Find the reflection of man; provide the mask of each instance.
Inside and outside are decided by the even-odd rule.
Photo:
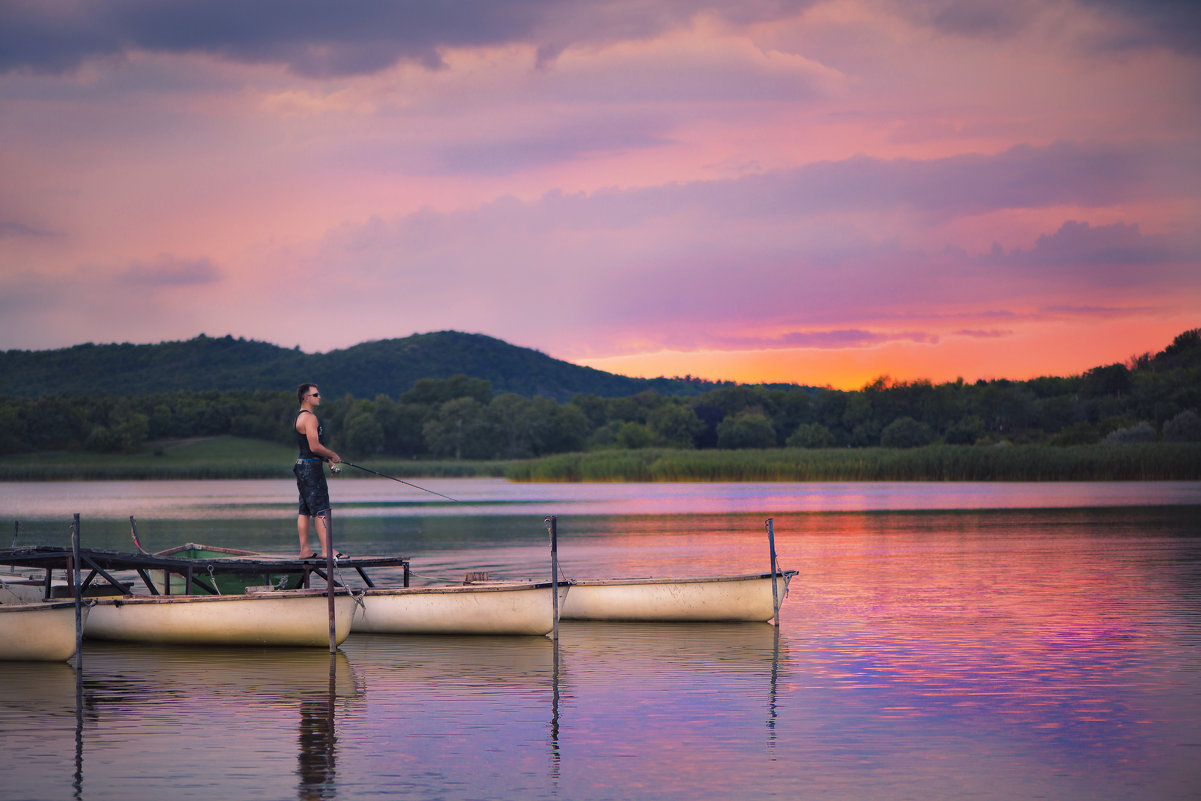
[[[294,424],[299,453],[294,469],[299,493],[299,509],[297,521],[300,549],[299,555],[301,559],[316,556],[309,546],[310,518],[315,518],[321,549],[320,557],[329,555],[332,527],[332,516],[326,480],[322,465],[327,460],[331,465],[341,462],[340,457],[321,442],[324,432],[315,411],[320,405],[320,395],[316,384],[306,383],[299,386],[297,392],[301,407]],[[344,554],[336,553],[334,558],[341,558]]]
[[[298,770],[300,780],[299,799],[320,799],[333,797],[328,794],[335,778],[335,765],[336,739],[334,722],[333,703],[332,699],[317,701],[302,701],[300,707]]]

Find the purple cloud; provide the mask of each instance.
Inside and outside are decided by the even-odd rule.
[[[41,229],[16,221],[8,221],[0,220],[0,239],[25,237],[36,238],[61,236],[59,234]]]
[[[1122,286],[1141,285],[1170,278],[1184,282],[1181,286],[1200,282],[1197,269],[1201,257],[1201,245],[1195,235],[1143,235],[1137,224],[1116,223],[1093,227],[1088,222],[1065,221],[1055,233],[1041,235],[1030,250],[1016,249],[1006,252],[997,245],[981,260],[984,264],[1020,270],[1041,275],[1048,279],[1070,275],[1097,285]]]
[[[996,329],[984,330],[960,329],[952,332],[955,336],[959,336],[982,339],[993,339],[1009,337],[1013,335],[1013,331]]]
[[[147,288],[189,286],[216,283],[222,280],[223,276],[220,270],[207,258],[185,260],[164,254],[150,264],[135,262],[118,276],[119,280],[126,285]]]
[[[507,174],[528,168],[669,145],[673,140],[649,132],[622,129],[601,124],[598,128],[590,125],[572,129],[544,132],[526,137],[472,141],[438,147],[432,159],[422,165],[415,165],[406,171],[412,174]]]
[[[1044,146],[1019,145],[996,154],[971,154],[925,160],[857,157],[730,179],[666,185],[620,192],[606,191],[564,197],[559,203],[602,227],[610,219],[631,215],[699,210],[729,219],[746,218],[765,219],[905,209],[933,218],[952,218],[1007,209],[1032,209],[1063,205],[1099,207],[1144,197],[1172,155],[1131,145],[1078,142],[1059,142]]]
[[[180,0],[166,4],[157,0],[106,0],[84,4],[39,0],[12,0],[0,6],[0,71],[25,68],[46,72],[71,71],[90,58],[118,55],[129,50],[207,54],[236,61],[285,64],[296,74],[314,77],[368,74],[407,60],[434,69],[442,65],[441,52],[447,48],[496,46],[520,43],[536,46],[540,63],[546,63],[571,45],[647,38],[690,23],[699,15],[709,13],[739,23],[793,16],[814,0],[778,0],[772,3],[746,3],[741,0],[664,0],[642,4],[611,0],[568,5],[558,0],[429,0],[402,3],[389,0],[344,0],[338,3],[299,3],[294,0]]]
[[[946,35],[992,40],[1013,37],[1031,28],[1045,17],[1053,27],[1062,27],[1062,21],[1056,17],[1068,13],[1080,14],[1081,7],[1099,12],[1099,23],[1088,45],[1099,52],[1167,48],[1185,54],[1201,54],[1201,4],[1187,0],[1069,0],[1057,4],[1042,0],[895,0],[893,6],[897,13],[909,20]]]
[[[730,349],[772,349],[793,348],[838,349],[867,347],[884,343],[901,341],[931,344],[936,344],[939,340],[938,335],[920,331],[882,332],[859,329],[834,329],[836,330],[794,331],[771,337],[728,337],[717,334],[710,337],[707,341],[710,345]]]
[[[1166,47],[1184,54],[1201,55],[1201,4],[1191,0],[1080,0],[1086,5],[1112,12],[1121,20],[1121,24],[1107,36],[1100,37],[1096,45],[1102,50],[1127,50]]]

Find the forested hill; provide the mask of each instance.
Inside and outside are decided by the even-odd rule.
[[[0,351],[0,374],[5,375],[5,394],[20,397],[100,393],[122,396],[136,396],[175,391],[289,390],[305,380],[319,383],[333,395],[371,398],[383,393],[394,398],[410,390],[419,379],[459,376],[488,380],[495,392],[566,400],[579,393],[622,398],[649,389],[668,396],[696,395],[721,385],[711,382],[681,379],[633,379],[570,363],[484,335],[446,331],[364,343],[323,354],[310,354],[259,341],[202,335],[190,340],[147,345],[123,344],[85,344],[52,351]]]

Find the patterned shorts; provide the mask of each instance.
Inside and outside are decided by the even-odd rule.
[[[326,479],[323,469],[323,463],[318,460],[298,460],[295,465],[293,471],[296,477],[299,494],[299,515],[314,516],[329,511],[331,507]]]

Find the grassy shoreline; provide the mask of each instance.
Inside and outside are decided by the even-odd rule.
[[[905,481],[1086,481],[1109,480],[1201,480],[1201,444],[1146,443],[1125,445],[967,447],[938,445],[909,449],[788,449],[717,451],[654,449],[563,454],[521,461],[420,461],[389,458],[353,459],[378,472],[404,478],[455,477],[503,477],[514,482]],[[68,452],[39,453],[0,457],[0,481],[133,480],[290,478],[295,454],[290,446],[233,437],[155,443],[144,453],[111,455]],[[370,477],[366,473],[347,467],[342,477]]]
[[[296,457],[295,448],[264,441],[227,436],[152,443],[145,451],[134,454],[100,454],[62,451],[0,456],[0,481],[145,480],[266,479],[293,478],[292,467]],[[390,458],[371,458],[362,465],[378,472],[399,477],[502,477],[508,462],[418,461]],[[347,467],[339,477],[371,477],[367,473]]]

